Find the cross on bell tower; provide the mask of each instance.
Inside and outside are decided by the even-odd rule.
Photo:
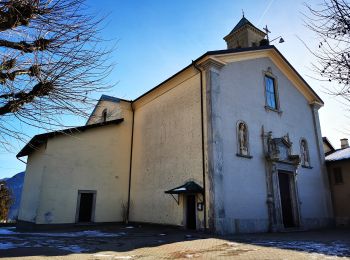
[[[263,28],[266,34],[267,39],[269,42],[269,33],[271,33],[271,30],[270,32],[268,28],[266,24],[265,28]]]

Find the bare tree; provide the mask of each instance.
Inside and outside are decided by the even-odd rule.
[[[18,127],[19,123],[45,129],[61,126],[61,116],[67,114],[85,116],[88,108],[92,105],[91,92],[104,90],[108,87],[104,80],[111,70],[111,65],[107,62],[110,52],[110,48],[100,48],[102,41],[99,37],[101,21],[88,13],[83,0],[0,0],[0,144],[7,149],[13,139],[25,139],[25,133]]]
[[[334,83],[328,88],[329,94],[339,96],[349,103],[350,101],[350,4],[343,0],[325,0],[317,7],[312,7],[308,4],[309,15],[307,15],[307,25],[319,38],[319,45],[317,50],[311,50],[317,60],[317,63],[313,64],[316,72],[326,80]]]

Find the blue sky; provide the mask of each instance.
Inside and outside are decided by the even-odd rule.
[[[103,0],[99,1],[87,0],[90,11],[102,15],[108,14],[103,34],[106,39],[113,39],[118,43],[111,60],[116,63],[115,69],[110,76],[109,80],[118,84],[105,94],[111,95],[126,99],[134,99],[177,72],[207,51],[225,49],[226,45],[223,39],[242,17],[242,8],[246,18],[259,28],[267,25],[271,31],[270,39],[282,35],[285,40],[284,44],[275,44],[282,53],[321,97],[325,101],[325,105],[320,111],[320,116],[323,135],[328,137],[335,146],[339,148],[339,139],[348,136],[344,132],[349,120],[344,116],[346,112],[344,107],[332,97],[325,94],[323,88],[325,83],[317,81],[311,78],[314,74],[311,69],[312,56],[299,38],[303,39],[311,48],[317,48],[317,42],[315,37],[304,25],[302,12],[306,12],[303,0],[288,1],[284,0],[266,0],[248,1],[218,0],[214,1],[204,0],[186,0],[168,1],[164,0],[142,1],[130,0],[126,1],[114,0]],[[25,165],[17,160],[14,156],[24,144],[19,144],[15,150],[11,153],[0,151],[0,178],[13,175],[25,169]],[[84,120],[79,118],[67,119],[68,124],[84,124]],[[27,132],[31,136],[41,132],[40,130],[31,130]],[[306,1],[310,4],[318,5],[319,1]]]

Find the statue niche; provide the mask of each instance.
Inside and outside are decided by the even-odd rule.
[[[239,122],[238,125],[238,154],[241,155],[247,156],[249,155],[248,144],[248,130],[247,125],[243,122]]]
[[[309,155],[307,141],[304,139],[303,139],[300,144],[301,154],[301,161],[302,165],[308,167],[310,166]]]

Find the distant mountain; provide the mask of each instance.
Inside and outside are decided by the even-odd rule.
[[[14,201],[10,209],[9,215],[8,219],[13,220],[17,218],[19,209],[23,185],[24,180],[25,172],[21,172],[17,174],[10,178],[5,178],[0,180],[1,181],[5,181],[8,188],[11,190]]]

